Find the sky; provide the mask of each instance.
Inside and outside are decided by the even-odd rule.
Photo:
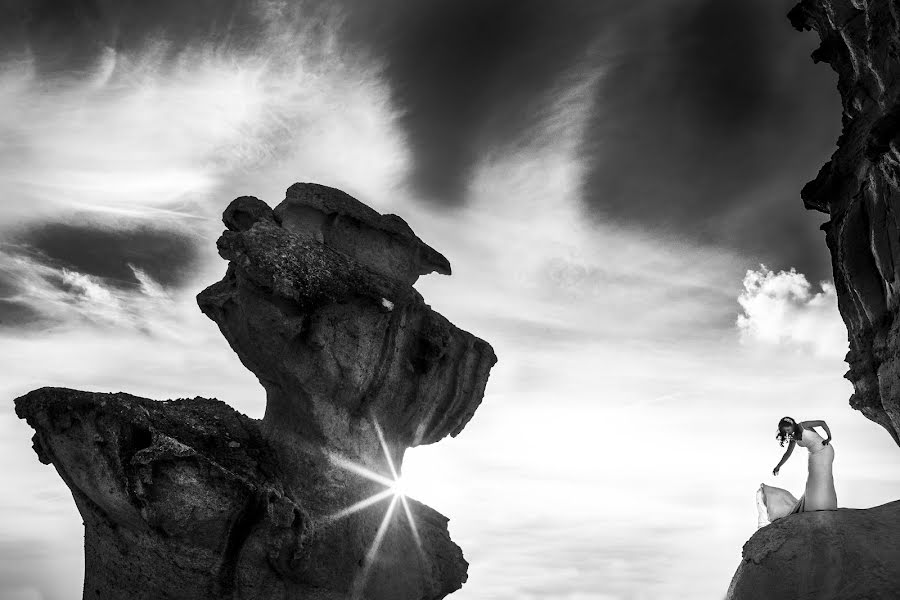
[[[82,524],[68,490],[52,468],[40,464],[30,447],[31,428],[14,416],[12,398],[43,385],[155,397],[218,397],[253,418],[263,416],[265,393],[196,304],[195,295],[225,273],[215,249],[222,211],[235,196],[254,195],[275,206],[293,182],[316,182],[342,189],[383,213],[396,213],[452,263],[453,276],[427,275],[414,284],[434,310],[492,344],[498,356],[479,411],[459,437],[407,451],[403,469],[408,493],[450,517],[450,532],[470,563],[468,581],[453,600],[722,598],[757,522],[755,492],[761,481],[802,494],[806,473],[801,454],[771,475],[783,451],[773,437],[780,417],[826,420],[834,433],[836,490],[841,507],[873,507],[900,497],[897,448],[887,433],[848,406],[846,330],[838,312],[822,225],[828,215],[804,210],[798,192],[833,152],[841,127],[835,73],[809,59],[818,38],[793,31],[785,17],[791,1],[637,0],[630,2],[505,0],[339,1],[216,0],[141,2],[5,0],[0,5],[0,395],[0,466],[12,483],[0,487],[0,598],[64,600],[79,598],[83,573]]]

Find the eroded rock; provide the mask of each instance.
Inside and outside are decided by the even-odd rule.
[[[297,183],[288,188],[285,200],[274,209],[275,217],[286,230],[314,238],[330,247],[347,254],[371,269],[409,285],[413,284],[419,276],[433,272],[449,275],[451,271],[449,263],[445,257],[418,238],[403,219],[393,214],[382,215],[339,189],[309,183]]]
[[[806,207],[829,214],[831,219],[822,226],[831,255],[840,312],[848,328],[850,349],[846,359],[851,367],[845,376],[855,385],[850,404],[878,424],[882,425],[900,445],[900,322],[897,318],[900,307],[900,125],[900,59],[900,32],[896,4],[890,1],[858,2],[850,0],[803,0],[788,14],[796,29],[816,29],[822,42],[812,55],[813,60],[828,62],[837,73],[843,109],[843,130],[831,160],[823,166],[815,180],[803,187],[802,197]]]
[[[818,600],[887,600],[896,598],[900,585],[900,511],[900,500],[877,507],[866,509],[842,509],[795,514],[779,520],[758,530],[743,547],[742,561],[733,579],[725,600],[796,600],[802,598],[814,598]]]
[[[459,329],[429,307],[411,284],[409,271],[392,267],[404,260],[422,272],[420,260],[427,247],[405,225],[391,229],[400,219],[387,219],[341,191],[312,184],[296,184],[289,189],[287,199],[275,208],[273,220],[264,215],[245,231],[226,231],[218,241],[219,253],[231,263],[224,279],[200,293],[197,300],[204,313],[214,320],[244,364],[257,375],[267,392],[267,408],[263,423],[270,438],[292,446],[296,436],[359,458],[377,454],[380,447],[374,423],[379,422],[398,463],[404,449],[460,433],[480,403],[490,369],[497,359],[489,344]],[[387,267],[376,259],[383,235],[405,239],[384,251],[391,256]],[[366,254],[360,240],[371,240],[376,251]],[[353,223],[345,227],[334,224],[334,214]]]
[[[447,518],[387,487],[407,448],[460,433],[479,405],[496,356],[488,343],[456,327],[431,309],[411,284],[421,273],[450,272],[445,258],[419,240],[400,217],[382,215],[340,191],[312,184],[295,184],[275,211],[253,196],[234,199],[222,216],[227,228],[218,242],[219,253],[230,262],[224,279],[198,294],[198,302],[267,391],[266,415],[261,421],[250,419],[216,400],[198,398],[159,402],[123,394],[102,394],[58,388],[40,388],[16,400],[16,413],[35,429],[34,445],[40,461],[53,464],[72,492],[85,524],[85,598],[188,599],[440,599],[460,587],[466,578],[467,561],[447,533]]]

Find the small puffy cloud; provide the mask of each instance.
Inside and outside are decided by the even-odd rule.
[[[805,275],[794,270],[774,272],[761,263],[759,270],[748,270],[743,281],[744,289],[737,299],[744,312],[738,316],[736,323],[743,343],[755,342],[774,345],[786,345],[809,352],[819,357],[843,357],[848,350],[847,331],[838,310],[836,290],[833,284],[826,281],[820,282],[821,291],[815,291]]]

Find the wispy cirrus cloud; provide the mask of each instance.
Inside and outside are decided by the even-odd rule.
[[[87,65],[77,71],[42,71],[40,47],[6,56],[0,63],[0,181],[7,197],[0,212],[0,223],[45,217],[47,211],[80,209],[156,219],[162,222],[217,214],[221,198],[209,207],[209,195],[224,185],[254,178],[263,167],[281,166],[296,179],[330,176],[353,169],[356,189],[393,187],[409,163],[403,135],[393,126],[398,112],[392,107],[379,60],[341,44],[338,36],[345,16],[339,7],[321,7],[309,2],[294,4],[263,1],[240,7],[240,13],[253,13],[255,26],[223,35],[202,35],[202,28],[186,39],[167,37],[168,29],[147,26],[134,41],[118,43],[86,56]],[[279,195],[287,185],[275,183]]]
[[[150,27],[134,42],[84,53],[82,69],[66,71],[48,70],[38,45],[0,59],[0,184],[5,200],[0,209],[0,232],[6,242],[0,249],[0,322],[4,326],[57,324],[62,320],[99,323],[114,319],[112,305],[136,315],[159,299],[148,295],[135,270],[169,291],[201,288],[191,280],[219,263],[212,242],[220,231],[219,214],[229,199],[242,194],[258,195],[274,205],[293,181],[316,181],[341,187],[373,202],[389,202],[407,166],[409,156],[375,58],[356,55],[336,41],[342,18],[340,10],[272,2],[254,2],[240,10],[253,12],[255,27],[240,33],[172,39]]]
[[[31,225],[9,234],[9,241],[0,244],[0,328],[71,329],[91,324],[104,327],[117,326],[146,331],[150,324],[164,323],[171,314],[165,308],[199,269],[200,257],[206,254],[198,246],[198,235],[179,225],[170,229],[151,227],[140,221],[118,219],[114,224],[73,217],[67,222],[53,222]]]
[[[174,302],[162,286],[143,271],[133,265],[129,265],[138,283],[129,289],[111,285],[104,279],[63,267],[54,267],[25,256],[0,254],[0,275],[13,282],[14,291],[2,298],[3,306],[0,310],[0,326],[21,327],[29,324],[34,328],[38,327],[45,332],[56,328],[71,329],[90,324],[103,328],[114,327],[146,332],[170,321]],[[16,307],[26,310],[30,317],[23,322],[15,319]]]

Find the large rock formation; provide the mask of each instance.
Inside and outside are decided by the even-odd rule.
[[[407,448],[459,433],[478,407],[496,356],[488,343],[459,329],[431,309],[412,285],[420,274],[450,272],[449,261],[418,238],[400,217],[380,214],[339,190],[312,184],[294,184],[275,211],[257,198],[241,197],[231,203],[222,217],[228,229],[218,240],[219,253],[230,262],[224,278],[197,295],[202,311],[215,321],[243,363],[256,374],[267,393],[267,411],[261,421],[248,418],[216,400],[198,398],[159,402],[122,394],[103,394],[45,387],[15,400],[17,413],[35,429],[34,446],[41,461],[53,464],[70,489],[85,523],[85,598],[174,599],[439,599],[462,586],[468,565],[446,531],[447,518],[389,488]]]
[[[812,60],[828,62],[837,73],[843,109],[843,128],[836,151],[814,179],[801,190],[805,207],[827,213],[831,219],[822,226],[831,255],[839,309],[849,331],[850,350],[846,358],[850,368],[846,375],[855,388],[849,403],[878,424],[882,425],[900,445],[900,291],[900,97],[900,25],[896,1],[804,0],[788,14],[796,29],[816,29],[822,41]]]
[[[798,600],[802,599],[829,600],[895,600],[900,592],[900,536],[900,500],[869,509],[846,509],[801,513],[780,519],[761,529],[744,545],[742,561],[732,581],[727,597],[742,600]]]
[[[811,58],[829,63],[836,72],[843,108],[843,129],[835,154],[801,193],[805,207],[827,213],[831,219],[822,226],[831,256],[840,312],[848,328],[850,348],[846,359],[851,369],[845,374],[855,388],[849,404],[885,428],[900,445],[900,198],[900,3],[890,0],[803,0],[788,14],[792,24],[799,30],[816,29],[822,41]],[[758,530],[744,546],[742,560],[727,594],[730,600],[806,598],[837,600],[896,598],[900,591],[900,501],[869,509],[850,509],[790,515]]]

